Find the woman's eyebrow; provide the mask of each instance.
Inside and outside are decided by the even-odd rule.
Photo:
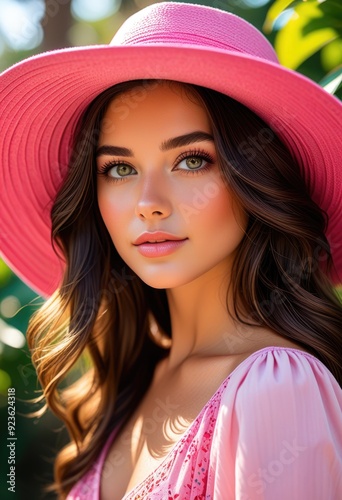
[[[200,131],[196,131],[191,133],[175,137],[167,140],[162,143],[160,147],[161,151],[165,151],[176,148],[182,146],[188,145],[193,143],[205,141],[209,141],[213,142],[214,140],[213,136],[206,132]]]
[[[111,145],[103,145],[98,148],[96,152],[96,157],[103,155],[123,156],[124,157],[134,156],[133,151],[127,148]]]
[[[206,132],[200,131],[197,131],[175,137],[162,142],[160,146],[160,151],[168,151],[168,150],[198,142],[207,141],[213,142],[214,140],[213,136]],[[132,150],[128,148],[111,145],[102,145],[97,149],[96,154],[97,157],[101,155],[111,155],[116,156],[131,157],[135,155]]]

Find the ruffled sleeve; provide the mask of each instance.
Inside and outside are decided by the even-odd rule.
[[[334,377],[318,359],[297,349],[279,348],[268,348],[257,353],[243,362],[233,373],[223,394],[214,437],[216,448],[213,454],[213,500],[342,500],[342,391]]]

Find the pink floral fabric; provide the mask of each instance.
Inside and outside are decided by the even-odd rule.
[[[122,500],[324,500],[337,500],[342,498],[342,391],[334,377],[318,359],[297,349],[277,347],[267,347],[256,352],[243,361],[222,383],[180,440],[152,474],[124,496]],[[93,468],[76,484],[68,495],[67,500],[101,500],[100,486],[101,474],[110,474],[111,464],[107,462],[104,469],[105,459],[117,432],[115,428]]]

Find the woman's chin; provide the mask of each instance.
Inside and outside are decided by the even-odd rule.
[[[194,280],[198,276],[190,276],[184,272],[184,270],[178,272],[162,272],[161,270],[152,272],[141,272],[140,274],[136,268],[134,271],[144,283],[153,288],[158,289],[170,289],[180,287],[185,285]]]

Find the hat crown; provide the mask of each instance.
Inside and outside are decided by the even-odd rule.
[[[168,45],[196,46],[206,49],[219,49],[260,58],[278,63],[277,56],[272,46],[268,41],[256,28],[246,21],[230,13],[211,7],[193,4],[185,4],[173,2],[161,2],[142,9],[125,21],[115,35],[110,45],[118,46],[147,45]]]

